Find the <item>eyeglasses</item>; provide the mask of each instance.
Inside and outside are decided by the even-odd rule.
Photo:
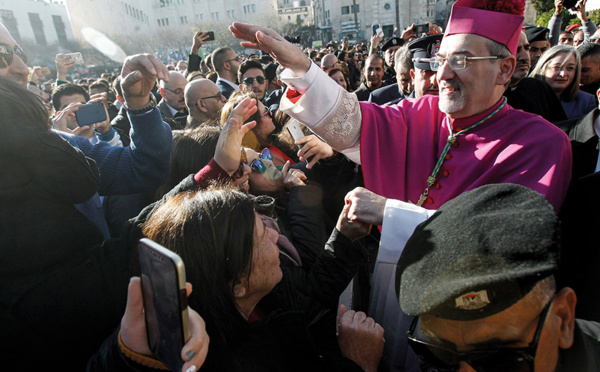
[[[176,89],[177,90],[172,90],[168,88],[164,88],[164,89],[169,91],[177,95],[182,95],[184,93],[184,89],[180,88]]]
[[[428,59],[426,58],[420,58],[419,61],[422,62],[429,62],[431,70],[436,71],[447,61],[449,66],[454,70],[458,69],[462,69],[466,68],[467,60],[482,60],[497,59],[501,57],[497,56],[473,57],[468,57],[464,55],[451,55],[445,58],[437,56]]]
[[[242,57],[238,56],[234,57],[236,58],[229,59],[224,62],[226,62],[235,61],[233,60],[238,61],[242,61]]]
[[[444,372],[457,371],[459,368],[459,362],[463,361],[467,363],[478,372],[503,372],[507,371],[530,372],[534,372],[534,361],[540,337],[552,300],[550,300],[541,313],[533,340],[528,347],[520,348],[513,348],[503,347],[490,350],[478,350],[467,352],[459,352],[436,345],[423,340],[417,339],[414,335],[417,325],[419,317],[414,319],[407,334],[408,343],[422,361],[422,371],[435,371]]]
[[[0,68],[6,68],[12,64],[15,53],[26,65],[28,61],[27,56],[21,47],[16,45],[13,49],[6,44],[0,42]]]
[[[241,149],[241,156],[239,165],[237,170],[233,173],[233,178],[238,179],[243,178],[245,165],[247,164],[247,159],[245,151],[243,147]]]
[[[213,98],[217,99],[221,99],[221,97],[223,97],[222,91],[217,94],[212,96],[203,97],[199,99],[209,99]]]
[[[249,86],[253,85],[255,79],[259,85],[265,83],[266,79],[266,78],[262,76],[258,76],[255,78],[249,77],[243,80],[243,82],[244,84]]]
[[[269,111],[271,110],[266,109],[266,111],[260,115],[260,118],[262,118],[267,115],[272,119],[273,119],[273,116],[271,112]],[[267,150],[268,152],[268,149],[264,149]]]
[[[258,158],[252,161],[249,165],[251,169],[263,174],[267,171],[267,167],[268,167],[263,160],[268,160],[272,162],[274,158],[272,154],[268,148],[264,148]],[[280,171],[281,171],[283,167],[281,166],[274,166]]]

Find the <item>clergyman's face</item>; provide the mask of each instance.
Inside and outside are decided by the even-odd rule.
[[[442,63],[437,72],[437,78],[439,86],[439,109],[454,118],[469,117],[487,110],[495,104],[498,99],[490,94],[496,87],[496,80],[500,69],[498,60],[467,60],[465,68],[459,69],[452,69],[448,63]],[[444,37],[441,44],[438,56],[446,58],[452,55],[463,55],[467,57],[485,57],[491,55],[487,43],[487,39],[481,36],[472,34],[455,34]]]

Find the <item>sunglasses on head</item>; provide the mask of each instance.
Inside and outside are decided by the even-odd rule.
[[[419,339],[414,336],[419,317],[414,319],[407,334],[409,345],[422,361],[422,371],[433,372],[448,372],[459,371],[459,362],[465,362],[478,372],[534,372],[534,361],[540,337],[552,300],[550,300],[540,315],[533,341],[525,348],[513,348],[503,347],[487,350],[477,350],[466,352],[461,352],[430,343],[424,340]]]
[[[243,80],[243,83],[246,85],[251,86],[254,82],[255,79],[259,85],[265,83],[266,79],[266,78],[262,76],[258,76],[255,78],[249,77]]]
[[[17,45],[13,48],[11,48],[6,44],[0,42],[0,68],[6,68],[12,64],[15,54],[20,58],[21,58],[24,63],[27,64],[28,60],[27,56],[21,47]]]

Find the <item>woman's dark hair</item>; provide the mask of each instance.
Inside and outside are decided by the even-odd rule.
[[[49,131],[49,113],[41,97],[29,91],[23,86],[15,81],[7,77],[0,76],[0,109],[3,125],[12,125],[27,126],[31,129],[45,131]]]
[[[156,200],[160,198],[178,184],[186,177],[197,172],[209,163],[214,156],[219,136],[221,131],[219,127],[213,126],[201,126],[191,130],[179,131],[173,131],[173,143],[171,163],[171,170],[169,180],[157,190],[156,196]]]
[[[188,300],[189,305],[201,315],[206,323],[207,331],[211,338],[211,349],[220,350],[237,339],[236,330],[242,330],[248,324],[241,315],[237,307],[233,291],[234,286],[245,276],[250,276],[253,247],[255,219],[254,204],[251,197],[233,187],[210,188],[203,190],[195,190],[180,193],[162,202],[143,226],[143,235],[180,255],[185,263],[187,280],[193,285],[193,291]]]
[[[347,86],[346,90],[349,91],[350,85],[351,87],[350,82],[346,72],[345,73],[342,69],[335,67],[328,69],[326,72],[329,77],[332,77],[335,73],[339,72],[342,73],[343,76],[345,81],[346,81],[346,86]]]

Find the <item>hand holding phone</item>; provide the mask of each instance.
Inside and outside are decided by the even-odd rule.
[[[73,61],[72,62],[75,64],[83,65],[84,63],[82,55],[80,52],[75,52],[77,53],[69,53],[64,55],[66,56],[65,58],[67,62]]]
[[[106,111],[103,102],[99,101],[99,102],[88,103],[81,106],[75,113],[76,118],[79,126],[88,126],[97,123],[103,122],[107,120]]]
[[[190,339],[190,328],[187,302],[185,269],[183,261],[178,255],[153,241],[144,237],[138,241],[138,248],[141,271],[141,277],[142,291],[149,348],[154,356],[173,371],[180,371],[185,362],[181,357],[181,351],[183,347]]]
[[[294,142],[300,139],[305,137],[305,135],[300,126],[298,121],[294,118],[286,127],[286,128],[294,141]],[[298,146],[299,150],[301,147],[299,144]]]

